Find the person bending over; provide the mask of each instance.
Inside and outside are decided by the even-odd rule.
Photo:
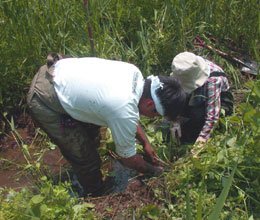
[[[139,69],[134,65],[129,63],[92,57],[72,58],[52,53],[47,58],[47,64],[42,66],[33,78],[27,97],[28,108],[35,123],[45,131],[51,139],[59,148],[63,156],[71,165],[77,176],[80,183],[85,191],[85,195],[99,196],[103,193],[105,185],[102,179],[101,169],[101,160],[97,150],[99,146],[99,130],[101,126],[110,128],[116,148],[115,150],[119,157],[122,164],[139,172],[152,175],[156,175],[161,172],[157,165],[157,156],[139,123],[139,116],[143,115],[151,118],[160,115],[174,121],[180,113],[185,103],[186,95],[178,80],[169,76],[150,76],[144,79]],[[142,144],[144,151],[153,163],[153,165],[145,161],[141,155],[137,154],[136,145],[136,138]]]
[[[222,68],[210,61],[200,56],[198,56],[190,52],[183,52],[176,55],[173,59],[171,68],[172,68],[171,76],[180,80],[182,86],[187,94],[187,100],[183,112],[182,111],[183,120],[175,122],[172,129],[172,132],[175,137],[176,133],[180,138],[181,143],[197,144],[201,147],[201,144],[206,142],[211,135],[211,132],[219,118],[221,113],[221,108],[225,110],[225,115],[231,114],[233,110],[233,99],[228,80]]]

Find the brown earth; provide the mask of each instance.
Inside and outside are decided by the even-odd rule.
[[[36,164],[38,157],[37,152],[42,151],[40,141],[42,137],[35,138],[35,129],[31,119],[27,114],[21,114],[13,121],[16,127],[15,129],[21,137],[21,142],[15,132],[10,131],[0,139],[0,187],[7,188],[12,188],[15,190],[19,191],[24,187],[32,187],[35,183],[34,178],[24,167],[30,163],[34,165]],[[100,219],[129,219],[125,216],[129,216],[131,220],[136,208],[141,208],[150,204],[159,205],[150,187],[143,181],[136,178],[129,183],[123,192],[115,193],[100,197],[94,198],[89,198],[85,200],[95,205],[94,209],[95,213],[99,213]],[[47,170],[48,174],[54,176],[69,166],[68,162],[63,158],[57,146],[54,150],[48,150],[43,154],[43,158],[41,161],[41,166],[46,168],[42,170]],[[29,154],[27,154],[28,163],[25,157],[24,151],[21,143],[29,148]]]
[[[22,114],[14,121],[15,127],[15,132],[9,131],[6,135],[1,138],[0,143],[0,187],[8,188],[12,188],[18,190],[26,186],[31,187],[34,182],[33,176],[27,173],[24,167],[29,164],[35,165],[35,163],[40,160],[37,156],[37,152],[44,150],[39,147],[38,146],[40,138],[35,137],[35,130],[31,118],[27,115]],[[48,167],[49,171],[53,174],[57,173],[64,167],[68,166],[67,162],[63,158],[58,148],[53,149],[55,150],[48,150],[43,153],[43,158],[41,161],[41,167]],[[26,148],[28,149],[28,154],[24,153]]]

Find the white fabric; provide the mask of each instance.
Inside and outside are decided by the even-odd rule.
[[[130,157],[136,154],[136,139],[135,139],[139,117],[138,104],[143,91],[144,81],[143,77],[139,69],[135,66],[128,63],[97,58],[69,58],[60,60],[55,64],[54,75],[54,86],[61,104],[68,114],[75,119],[84,122],[96,124],[101,126],[105,126],[110,128],[116,147],[116,151],[118,155],[125,158]]]
[[[210,71],[209,67],[203,58],[194,54],[190,52],[183,52],[178,54],[173,58],[172,65],[171,64],[172,71],[171,76],[173,76],[179,79],[183,88],[184,89],[186,93],[190,93],[204,84],[208,78],[210,73]]]
[[[181,129],[180,122],[174,122],[173,125],[172,129],[171,127],[172,137],[176,137],[176,133],[176,131],[178,136],[177,137],[180,138],[182,134],[181,133]]]
[[[156,93],[156,90],[160,88],[163,89],[163,83],[159,81],[161,80],[158,78],[160,77],[151,75],[148,77],[147,78],[151,80],[151,95],[153,100],[155,104],[156,111],[162,116],[164,116],[164,110]]]

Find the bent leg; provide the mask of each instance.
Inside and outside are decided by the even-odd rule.
[[[33,118],[38,124],[48,135],[54,143],[58,145],[63,155],[68,161],[72,166],[75,171],[80,182],[84,189],[86,194],[97,194],[101,190],[103,186],[102,175],[100,170],[101,164],[100,156],[97,151],[97,148],[99,144],[96,139],[99,133],[99,126],[83,123],[78,122],[72,127],[62,127],[61,120],[62,114],[51,109],[41,101],[37,95],[33,95],[28,105]]]

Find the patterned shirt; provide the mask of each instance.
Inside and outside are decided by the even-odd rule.
[[[215,77],[209,77],[203,86],[202,85],[206,99],[205,105],[206,109],[205,123],[199,135],[199,136],[207,140],[210,136],[210,132],[211,130],[219,119],[220,114],[221,104],[220,98],[221,92],[227,91],[230,87],[227,78],[223,76],[219,76]],[[209,61],[205,59],[205,60],[209,66],[210,70],[210,73],[217,71],[218,72],[224,72],[220,67],[210,61]]]

